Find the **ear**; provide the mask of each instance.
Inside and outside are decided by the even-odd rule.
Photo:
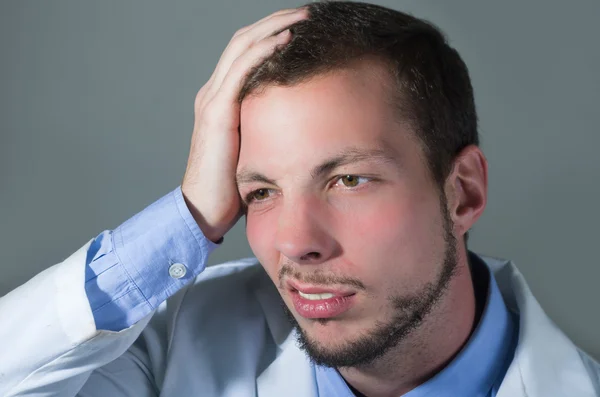
[[[463,236],[475,223],[484,211],[487,201],[488,165],[485,157],[480,148],[474,145],[470,145],[463,149],[455,159],[453,168],[445,183],[446,195],[448,198],[448,206],[449,214],[454,224],[454,231],[457,236]]]

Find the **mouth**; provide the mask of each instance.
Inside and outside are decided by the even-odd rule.
[[[318,286],[302,285],[292,281],[287,281],[287,287],[289,292],[296,312],[301,316],[308,319],[323,319],[336,317],[347,311],[354,305],[356,292],[345,288],[322,287]]]

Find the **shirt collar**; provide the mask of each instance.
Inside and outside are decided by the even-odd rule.
[[[516,339],[516,329],[515,322],[505,304],[495,279],[484,261],[474,254],[469,252],[469,260],[474,274],[480,274],[488,279],[487,300],[480,321],[467,343],[457,355],[445,368],[430,379],[404,395],[403,397],[434,397],[477,396],[488,396],[491,390],[496,388],[503,378],[513,353]],[[354,396],[337,370],[325,367],[315,366],[315,373],[320,396]]]

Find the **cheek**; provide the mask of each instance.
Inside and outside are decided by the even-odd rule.
[[[346,214],[342,218],[340,230],[344,234],[340,235],[345,254],[361,271],[363,276],[379,286],[392,282],[396,287],[401,284],[405,290],[417,290],[416,286],[428,281],[437,264],[437,249],[433,248],[438,244],[441,227],[438,208],[434,200],[417,196],[400,199],[401,195],[396,195],[356,209],[353,216]]]
[[[418,290],[418,286],[429,281],[438,264],[442,240],[440,239],[442,227],[438,203],[433,196],[403,193],[396,190],[367,201],[358,200],[338,206],[336,211],[329,214],[328,228],[331,232],[331,238],[336,240],[342,249],[344,259],[339,262],[351,265],[343,270],[379,290],[391,288],[396,289],[400,287],[406,291]],[[259,214],[249,214],[246,219],[246,233],[251,249],[273,281],[276,282],[280,256],[275,247],[275,238],[279,212],[273,209]]]

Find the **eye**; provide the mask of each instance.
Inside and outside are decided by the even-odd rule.
[[[246,203],[250,203],[254,201],[263,201],[270,197],[272,190],[270,189],[258,189],[249,193],[246,197]]]
[[[369,180],[368,178],[358,176],[354,175],[345,175],[340,177],[335,181],[340,181],[344,186],[350,188],[358,186],[361,182],[363,183]]]

